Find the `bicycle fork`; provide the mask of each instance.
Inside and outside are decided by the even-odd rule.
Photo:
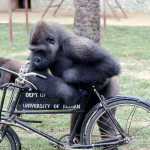
[[[106,104],[105,101],[104,97],[101,96],[95,87],[96,86],[92,86],[93,88],[93,90],[99,99],[100,101],[100,103],[104,109],[106,113],[111,120],[114,124],[120,134],[123,139],[126,138],[124,130],[122,128],[118,122],[114,117],[111,111]]]

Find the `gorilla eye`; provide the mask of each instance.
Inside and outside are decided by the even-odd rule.
[[[53,38],[49,38],[49,37],[45,39],[49,44],[53,44],[53,46],[55,42]]]

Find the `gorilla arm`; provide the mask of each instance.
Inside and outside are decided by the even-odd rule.
[[[49,96],[53,96],[56,97],[64,102],[65,102],[66,105],[70,105],[75,104],[79,99],[80,101],[80,97],[78,91],[72,86],[64,82],[61,78],[55,77],[51,75],[46,71],[32,71],[40,74],[41,74],[47,77],[47,79],[45,80],[32,76],[29,77],[29,81],[35,85],[39,91],[43,92],[44,93]]]
[[[99,84],[103,84],[107,79],[117,75],[120,73],[120,66],[118,62],[110,53],[100,46],[96,44],[90,40],[82,37],[76,36],[76,38],[71,38],[66,41],[63,46],[64,53],[68,56],[67,57],[75,61],[76,63],[71,68],[67,69],[63,72],[63,79],[68,83],[78,84],[78,83],[82,82],[87,84],[91,84],[95,82]]]
[[[94,66],[93,62],[91,66],[91,64],[82,64],[76,65],[73,67],[64,71],[63,75],[63,79],[68,83],[76,84],[83,83],[88,84],[90,85],[95,83],[98,84],[103,84],[107,79],[112,77],[118,74],[118,72],[113,72],[117,70],[115,67],[113,68],[110,67],[109,64],[102,63],[97,65],[97,64]]]

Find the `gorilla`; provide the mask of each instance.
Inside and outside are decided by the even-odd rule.
[[[26,62],[22,60],[22,61],[6,58],[0,57],[0,67],[2,67],[6,69],[8,69],[15,72],[19,73],[19,72],[21,65],[25,63]],[[16,76],[7,72],[0,70],[0,86],[6,83],[8,83],[13,82],[14,84]]]
[[[42,70],[50,69],[51,73],[58,78],[61,78],[66,84],[66,86],[70,85],[76,87],[76,90],[79,85],[83,85],[90,86],[94,84],[102,95],[106,98],[119,94],[119,85],[118,81],[116,77],[120,72],[120,65],[118,61],[106,50],[99,45],[95,43],[89,39],[76,35],[72,32],[63,26],[57,23],[53,22],[38,21],[34,26],[30,34],[29,49],[31,50],[30,59],[31,60],[30,71],[37,70],[42,74]],[[99,101],[95,94],[92,94],[89,103],[85,109],[85,116],[91,108]],[[45,84],[45,93],[49,93],[50,87],[53,82],[48,82],[44,83],[44,81],[40,81],[40,83],[37,78],[35,82],[39,82],[38,88],[42,90],[41,84]],[[78,115],[73,113],[71,123],[71,131],[73,128]],[[80,133],[80,127],[77,132]],[[72,99],[69,100],[73,103]]]

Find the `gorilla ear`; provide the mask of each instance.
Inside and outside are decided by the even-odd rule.
[[[46,39],[45,39],[48,44],[50,44],[54,45],[55,43],[55,42],[54,38],[47,37]]]

